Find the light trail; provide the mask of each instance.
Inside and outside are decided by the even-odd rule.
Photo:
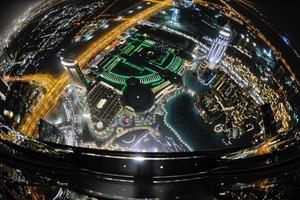
[[[51,91],[49,90],[54,86],[55,82],[56,82],[55,77],[52,76],[47,74],[34,74],[34,75],[16,76],[12,77],[8,76],[4,76],[4,80],[7,82],[27,82],[31,83],[36,82],[36,83],[45,87],[47,91]]]
[[[278,149],[279,146],[289,142],[293,140],[295,138],[289,138],[289,139],[277,142],[275,140],[277,139],[276,135],[275,137],[273,137],[264,142],[263,144],[256,149],[255,154],[256,155],[263,155],[271,153],[274,149]]]

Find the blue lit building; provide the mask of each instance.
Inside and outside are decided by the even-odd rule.
[[[209,51],[208,55],[207,56],[207,60],[209,61],[210,67],[212,67],[219,63],[223,57],[231,39],[231,34],[232,36],[231,27],[230,29],[229,25],[225,25],[220,31],[218,36],[213,42],[213,44]]]
[[[210,85],[216,76],[215,75],[215,70],[222,59],[231,40],[232,34],[231,27],[230,29],[229,25],[225,25],[219,32],[219,34],[217,38],[213,41],[213,45],[212,45],[206,58],[206,59],[201,62],[197,70],[198,78],[199,81],[204,85]]]
[[[180,10],[178,8],[174,8],[173,10],[172,17],[172,22],[176,24],[178,23],[179,16]]]

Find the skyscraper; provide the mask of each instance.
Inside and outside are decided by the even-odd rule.
[[[12,66],[14,63],[13,59],[10,53],[9,52],[8,48],[6,46],[3,50],[3,54],[5,59],[8,64],[8,65]]]
[[[62,65],[66,68],[69,74],[72,78],[75,84],[80,87],[87,88],[88,86],[87,80],[86,79],[79,66],[77,61],[73,59],[63,58],[61,60]]]
[[[178,23],[179,16],[180,10],[177,8],[173,8],[172,19],[172,23],[176,24],[177,23]]]
[[[4,120],[7,120],[8,118],[12,118],[14,115],[12,111],[8,110],[7,109],[7,103],[8,105],[7,96],[10,89],[6,82],[1,78],[0,79],[0,122]],[[3,114],[5,115],[2,115]],[[7,122],[8,124],[8,121]]]
[[[205,85],[209,85],[215,77],[215,70],[222,59],[228,46],[231,39],[232,34],[231,29],[227,23],[219,32],[219,33],[218,37],[214,40],[212,45],[206,58],[206,59],[202,60],[202,61],[197,69],[198,80],[203,84]]]
[[[0,79],[0,100],[5,100],[6,98],[6,96],[9,90],[9,87],[5,81],[1,78]]]
[[[225,25],[220,31],[218,36],[214,41],[212,46],[210,49],[208,54],[207,59],[209,62],[210,68],[214,68],[221,60],[222,59],[229,44],[231,37],[232,33],[231,32],[231,27],[230,29],[229,25]]]

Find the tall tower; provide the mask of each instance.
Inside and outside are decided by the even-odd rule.
[[[209,63],[209,67],[210,69],[214,69],[219,62],[220,62],[223,57],[228,46],[231,38],[232,33],[230,28],[229,25],[225,25],[220,31],[218,36],[214,41],[212,47],[211,47],[207,56],[207,59]]]
[[[76,85],[83,88],[87,88],[89,86],[87,81],[79,66],[77,61],[73,59],[63,58],[62,57],[61,62],[62,64],[68,72],[70,76],[71,76],[73,80]]]

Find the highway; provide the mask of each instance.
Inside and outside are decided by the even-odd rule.
[[[106,47],[114,40],[119,37],[122,33],[131,27],[135,26],[139,21],[147,18],[159,11],[173,4],[171,0],[165,0],[163,1],[150,1],[153,2],[151,6],[140,12],[123,21],[103,36],[97,39],[96,41],[89,45],[89,47],[76,57],[77,62],[81,68],[84,68],[88,62],[102,50]],[[56,82],[53,86],[47,93],[39,102],[33,109],[31,113],[27,116],[25,121],[23,121],[19,128],[19,130],[28,136],[37,138],[37,129],[40,119],[44,118],[51,109],[56,105],[60,98],[61,93],[63,92],[67,85],[71,83],[71,79],[67,72],[63,72],[58,78]]]
[[[8,76],[4,76],[4,80],[7,82],[25,82],[32,83],[34,82],[42,86],[44,86],[47,91],[50,91],[53,86],[54,86],[55,82],[56,82],[55,77],[52,76],[47,74],[34,74],[34,75],[16,76],[12,77]]]

